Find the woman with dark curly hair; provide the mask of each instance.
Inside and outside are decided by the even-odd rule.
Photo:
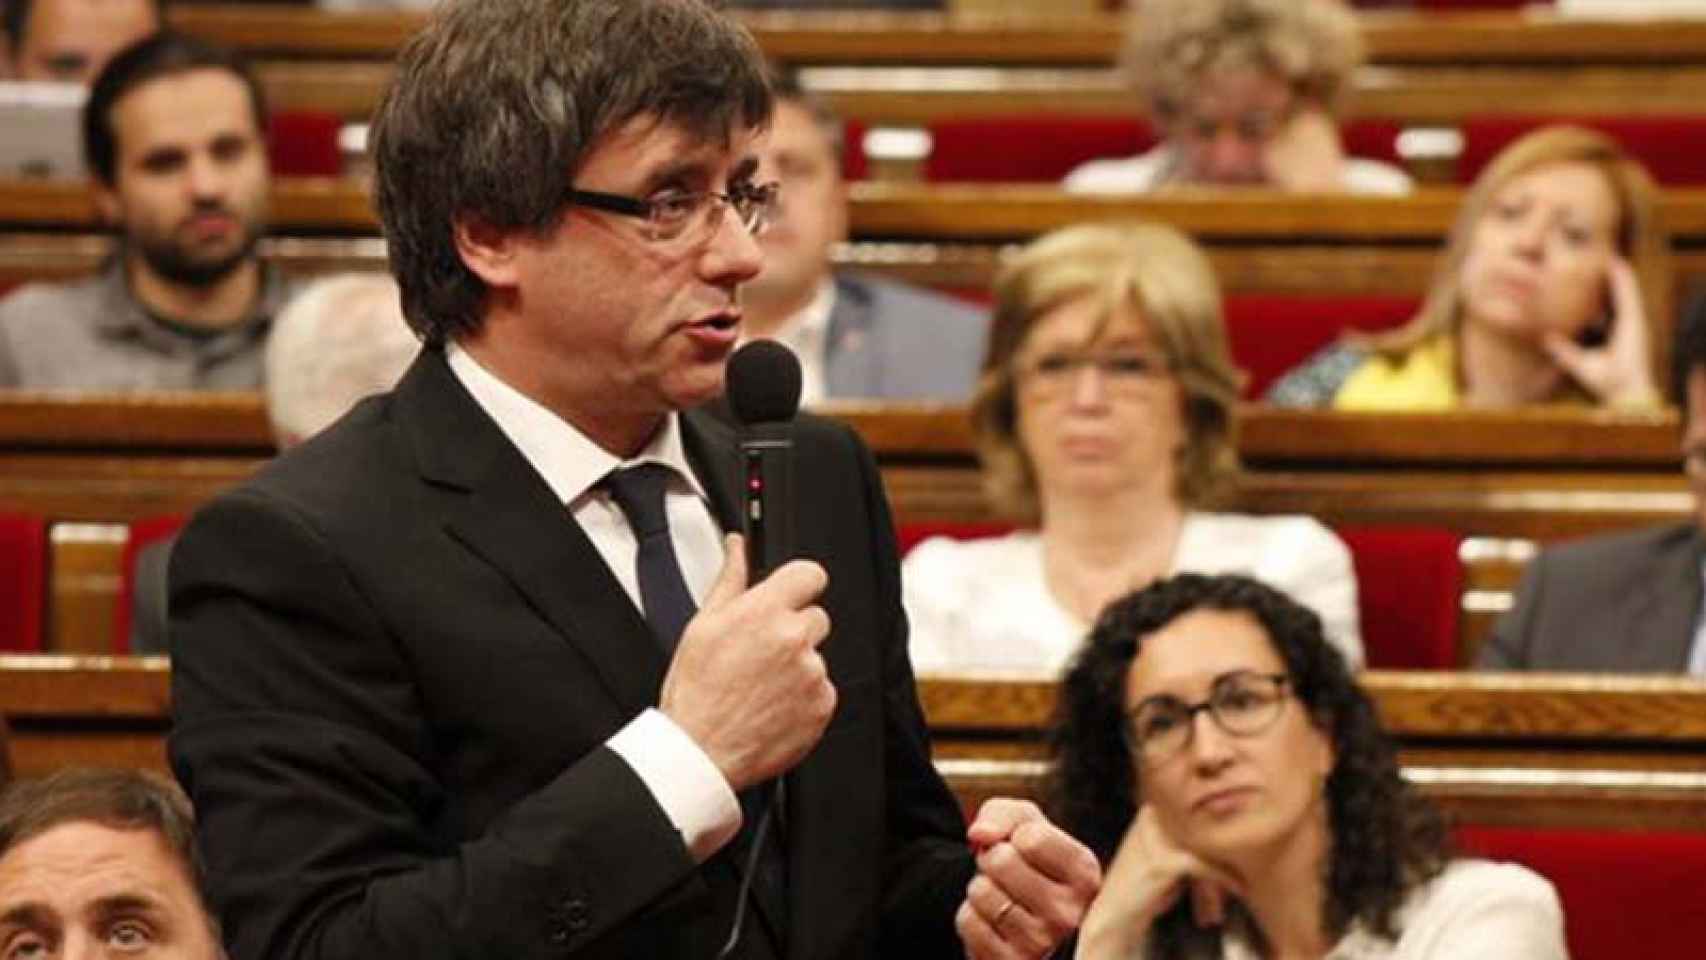
[[[1063,681],[1047,795],[1057,821],[1091,847],[1107,867],[1102,890],[1083,923],[1076,955],[1081,958],[1351,957],[1551,960],[1566,957],[1561,910],[1551,884],[1521,866],[1453,858],[1444,821],[1400,776],[1392,744],[1338,652],[1325,641],[1318,616],[1278,591],[1246,577],[1180,575],[1129,595],[1107,607]]]

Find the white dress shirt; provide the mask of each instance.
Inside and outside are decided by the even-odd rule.
[[[802,374],[801,405],[806,406],[817,405],[825,399],[827,391],[827,366],[829,322],[836,300],[836,287],[832,277],[826,276],[820,283],[813,298],[806,307],[791,317],[770,337],[788,347],[800,363]]]
[[[662,463],[674,473],[666,493],[666,509],[672,541],[687,585],[697,604],[715,581],[723,560],[722,535],[706,495],[688,463],[682,441],[679,414],[672,413],[642,451],[630,461],[617,458],[561,418],[490,373],[456,343],[446,346],[450,369],[556,495],[586,533],[636,607],[643,610],[636,571],[637,541],[622,511],[599,484],[613,470],[645,462]],[[687,848],[702,862],[738,833],[741,815],[736,795],[713,762],[684,731],[660,711],[648,708],[606,742],[635,772],[682,834]]]

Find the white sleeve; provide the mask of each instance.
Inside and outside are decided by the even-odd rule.
[[[1357,581],[1350,551],[1335,533],[1312,518],[1292,518],[1299,526],[1290,559],[1282,576],[1275,577],[1275,584],[1316,613],[1322,620],[1327,639],[1344,655],[1351,671],[1360,670],[1366,661],[1360,632]]]
[[[1425,905],[1409,918],[1394,956],[1410,960],[1568,960],[1561,906],[1553,885],[1535,872],[1514,864],[1460,861],[1443,874]]]
[[[741,811],[737,797],[719,770],[697,743],[661,711],[648,708],[606,741],[608,746],[634,770],[680,833],[694,860],[702,863],[733,838],[741,826]]]
[[[952,640],[964,628],[959,599],[961,591],[953,560],[957,545],[948,538],[932,537],[916,545],[901,562],[902,598],[909,625],[909,649],[914,671],[938,671],[951,668],[954,664]]]

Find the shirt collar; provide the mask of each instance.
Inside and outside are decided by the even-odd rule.
[[[454,340],[446,346],[446,358],[453,373],[552,490],[558,501],[569,505],[584,497],[612,470],[644,462],[657,462],[669,467],[696,497],[710,503],[685,454],[679,413],[671,411],[660,428],[636,456],[626,461],[603,449],[580,430],[487,370]]]
[[[176,342],[183,339],[153,318],[147,309],[130,289],[124,252],[121,246],[105,263],[99,275],[100,295],[105,307],[95,321],[101,335],[114,338],[164,339]],[[281,271],[263,262],[261,277],[261,293],[255,308],[242,322],[207,339],[208,343],[243,340],[265,331],[293,292],[293,288]]]

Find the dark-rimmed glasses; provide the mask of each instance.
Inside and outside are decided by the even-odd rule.
[[[712,236],[720,226],[724,208],[732,208],[744,228],[754,236],[760,235],[773,219],[779,183],[770,182],[765,184],[737,183],[726,193],[712,191],[666,192],[649,199],[644,199],[570,187],[564,192],[563,203],[645,220],[647,239],[655,241],[673,240],[684,236],[705,237]]]
[[[1208,698],[1196,704],[1186,704],[1174,697],[1163,695],[1147,698],[1128,714],[1127,739],[1134,753],[1150,764],[1158,764],[1171,758],[1187,747],[1193,738],[1196,713],[1207,711],[1215,723],[1228,734],[1240,737],[1253,736],[1268,728],[1281,714],[1286,695],[1287,675],[1241,670],[1220,675],[1212,682]]]
[[[1016,369],[1021,383],[1040,393],[1051,394],[1064,392],[1072,388],[1086,368],[1094,367],[1106,388],[1115,392],[1139,392],[1148,384],[1164,377],[1171,371],[1171,366],[1161,354],[1130,350],[1107,351],[1049,352],[1024,361]]]

